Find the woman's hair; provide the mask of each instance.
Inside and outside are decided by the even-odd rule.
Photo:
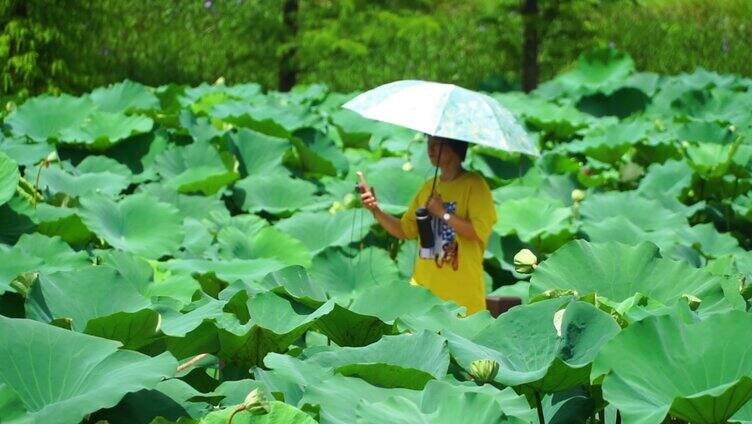
[[[461,161],[465,160],[469,144],[465,141],[442,137],[434,137],[443,142],[457,154]]]

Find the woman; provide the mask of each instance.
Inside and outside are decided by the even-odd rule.
[[[468,147],[466,142],[429,135],[427,150],[431,163],[442,171],[432,194],[433,179],[426,181],[416,194],[403,217],[399,219],[383,212],[379,207],[377,199],[373,190],[367,191],[360,196],[364,207],[371,211],[382,227],[395,237],[402,239],[416,239],[418,235],[415,213],[416,208],[425,207],[432,215],[436,246],[433,257],[425,259],[417,255],[411,283],[426,287],[443,300],[451,300],[467,308],[467,316],[485,308],[485,294],[482,262],[486,244],[496,220],[496,214],[490,190],[483,177],[462,167]]]

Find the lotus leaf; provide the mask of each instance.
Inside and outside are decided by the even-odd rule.
[[[9,423],[44,422],[78,423],[87,415],[100,409],[115,406],[125,394],[154,387],[162,379],[174,375],[177,363],[168,353],[152,358],[140,353],[118,349],[119,343],[69,331],[45,324],[25,319],[12,319],[0,316],[0,356],[6,365],[0,368],[0,381],[18,396],[26,413]]]
[[[302,241],[314,255],[329,247],[340,246],[346,246],[353,242],[358,242],[366,235],[374,220],[371,214],[361,210],[346,210],[331,214],[308,212],[298,213],[290,218],[279,221],[275,226],[279,229]]]
[[[714,423],[725,422],[752,397],[752,358],[744,354],[746,346],[738,341],[752,337],[752,315],[741,311],[735,311],[725,314],[714,315],[698,323],[688,324],[671,315],[651,317],[631,325],[603,347],[594,361],[591,379],[603,379],[603,397],[620,410],[623,418],[635,423],[660,423],[668,415],[694,423]],[[724,366],[725,358],[733,358],[733,366]]]
[[[60,141],[64,143],[82,143],[98,150],[104,150],[133,135],[150,132],[154,124],[152,119],[144,116],[134,115],[128,116],[121,114],[96,111],[87,116],[81,121],[79,126],[65,128],[60,131],[59,136]]]
[[[441,379],[446,375],[449,364],[449,355],[445,339],[430,332],[422,332],[417,334],[408,334],[393,336],[386,336],[377,342],[364,347],[348,347],[311,354],[308,360],[326,368],[333,368],[342,375],[358,377],[376,386],[389,388],[400,387],[418,390],[422,389],[429,380]]]
[[[134,194],[126,197],[118,202],[111,200],[100,195],[94,195],[81,199],[81,208],[79,213],[84,223],[95,233],[114,247],[129,252],[151,258],[155,258],[172,253],[176,250],[183,236],[178,211],[170,205],[158,201],[152,197],[145,194]]]
[[[208,195],[214,194],[225,186],[238,178],[238,173],[228,168],[222,160],[219,153],[208,143],[195,143],[184,147],[172,146],[155,158],[155,164],[157,171],[166,181],[166,185],[182,193],[191,193],[198,192]]]
[[[45,142],[49,139],[59,139],[63,131],[79,127],[86,119],[92,113],[96,110],[96,106],[88,98],[77,98],[64,95],[59,97],[43,96],[30,99],[20,106],[7,118],[6,122],[11,128],[14,135],[27,137],[38,142]]]
[[[159,108],[160,104],[158,98],[144,85],[128,80],[124,80],[123,82],[96,89],[92,91],[89,97],[97,106],[102,111],[113,113],[123,113],[136,110],[147,110]]]
[[[1,205],[8,201],[15,193],[20,176],[16,162],[4,153],[0,152],[0,205]]]

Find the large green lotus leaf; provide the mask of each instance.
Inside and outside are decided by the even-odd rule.
[[[592,92],[599,91],[605,94],[610,94],[615,88],[619,87],[628,76],[634,72],[635,68],[634,62],[628,54],[612,49],[592,49],[584,53],[579,57],[575,68],[556,77],[552,83],[563,87],[564,91],[575,92]],[[539,88],[545,92],[546,86]]]
[[[264,364],[270,371],[259,368],[255,368],[253,372],[255,379],[266,387],[270,392],[282,395],[285,402],[298,406],[306,386],[314,386],[334,375],[334,370],[330,368],[323,368],[312,362],[305,361],[289,355],[270,353],[264,358]]]
[[[75,252],[64,242],[58,237],[51,238],[38,234],[24,234],[19,239],[16,245],[7,251],[0,251],[0,292],[10,289],[10,282],[21,273],[30,272],[41,272],[50,273],[58,271],[73,271],[86,267],[89,263],[87,255],[83,252]]]
[[[619,215],[601,220],[588,220],[584,222],[581,228],[589,240],[594,243],[615,242],[631,245],[637,245],[646,241],[656,244],[662,251],[669,252],[675,247],[678,240],[676,229],[668,228],[647,229],[640,227],[623,215]]]
[[[179,117],[180,124],[194,140],[195,142],[202,143],[206,143],[222,136],[226,133],[226,130],[217,128],[207,117],[197,117],[188,110],[181,110]]]
[[[223,316],[223,309],[227,302],[217,300],[203,294],[203,297],[185,308],[183,313],[170,308],[157,305],[155,307],[163,317],[161,329],[164,334],[168,336],[182,338],[200,326],[205,321],[216,320]]]
[[[368,232],[370,228],[374,223],[373,215],[366,211],[358,209],[341,211],[333,214],[310,212],[303,212],[294,215],[290,218],[279,221],[275,226],[279,229],[302,241],[314,255],[329,247],[340,246],[346,246],[353,242],[359,242]]]
[[[26,166],[35,164],[48,157],[54,150],[54,146],[47,143],[41,143],[31,142],[21,137],[3,139],[0,135],[0,152],[4,153],[19,165]]]
[[[293,342],[312,326],[316,320],[332,311],[334,303],[328,302],[315,309],[305,307],[291,302],[271,292],[259,294],[248,300],[247,305],[250,318],[245,324],[241,324],[237,319],[222,319],[217,323],[219,330],[220,356],[231,362],[246,365],[261,365],[265,355],[271,352],[283,352]]]
[[[77,331],[83,331],[90,320],[120,312],[128,312],[133,313],[149,307],[151,303],[133,287],[121,278],[114,269],[107,267],[90,266],[72,271],[64,271],[40,275],[38,284],[34,285],[27,299],[27,317],[41,321],[48,322],[56,319],[67,318],[71,320],[71,328]]]
[[[184,146],[173,145],[155,158],[155,166],[157,171],[165,180],[165,185],[182,193],[189,193],[198,192],[208,195],[214,194],[225,186],[238,178],[238,174],[226,166],[216,149],[210,143],[197,143]]]
[[[63,193],[73,197],[77,197],[92,193],[102,193],[111,197],[118,196],[130,183],[132,176],[128,168],[111,159],[97,156],[89,156],[76,167],[50,166],[41,170],[38,188],[48,190],[52,193]],[[32,169],[35,176],[39,170],[39,167]],[[27,173],[27,178],[31,176]]]
[[[685,161],[669,160],[662,164],[656,163],[649,166],[646,175],[640,182],[638,192],[649,198],[656,198],[666,196],[678,197],[682,195],[683,191],[691,186],[693,172],[691,168]]]
[[[17,136],[26,136],[35,141],[42,142],[60,137],[62,131],[80,126],[90,114],[96,110],[96,106],[88,98],[78,98],[66,95],[57,97],[45,96],[33,97],[20,106],[5,121],[10,126],[13,134]]]
[[[457,396],[450,397],[435,410],[430,413],[423,412],[414,402],[402,397],[393,397],[381,402],[374,403],[362,401],[358,404],[356,424],[374,424],[386,422],[398,424],[408,424],[417,423],[426,424],[430,423],[435,424],[501,424],[510,423],[521,424],[526,422],[521,419],[500,414],[498,405],[491,396],[481,393],[464,393]]]
[[[106,149],[133,135],[145,133],[151,131],[154,123],[151,118],[138,115],[129,116],[118,113],[95,111],[84,118],[80,124],[62,129],[59,138],[62,143],[80,143],[88,145],[96,149]]]
[[[595,293],[616,302],[621,302],[639,293],[667,305],[679,300],[684,294],[691,294],[704,300],[705,305],[701,305],[701,310],[707,305],[714,305],[725,297],[723,287],[727,278],[712,275],[708,270],[695,268],[684,261],[676,261],[661,257],[657,248],[654,244],[647,242],[632,246],[614,242],[602,243],[592,243],[582,240],[575,240],[559,249],[537,267],[531,279],[532,287],[542,291],[551,289],[574,290],[581,294]]]
[[[262,282],[263,286],[269,290],[273,290],[281,287],[289,294],[297,299],[302,300],[308,299],[319,302],[324,302],[327,298],[325,290],[322,287],[311,280],[305,267],[299,266],[290,266],[268,274]]]
[[[278,174],[270,175],[255,175],[249,176],[237,182],[235,186],[241,193],[243,210],[254,213],[264,211],[274,214],[289,214],[301,209],[307,209],[319,202],[324,207],[324,203],[315,196],[317,188],[313,183],[300,179]]]
[[[418,334],[406,334],[394,336],[386,336],[377,342],[364,347],[343,347],[312,354],[308,360],[325,367],[333,368],[343,375],[361,378],[374,385],[388,388],[399,387],[420,390],[432,379],[441,379],[446,375],[449,364],[449,354],[445,339],[430,332],[422,332]]]
[[[219,104],[213,108],[211,113],[213,117],[244,127],[272,135],[278,136],[282,132],[290,133],[298,129],[313,126],[321,118],[312,113],[308,107],[295,105],[284,99],[277,104],[272,100],[268,100],[268,104],[251,104],[239,101],[230,101]],[[269,128],[275,126],[279,129]]]
[[[346,158],[339,147],[325,134],[313,128],[303,128],[295,133],[295,137],[291,137],[291,141],[297,152],[299,166],[304,172],[316,175],[324,175],[335,176],[346,172],[349,166]]]
[[[113,113],[122,113],[137,110],[145,110],[156,109],[160,107],[159,99],[144,85],[128,80],[122,82],[95,89],[89,94],[89,98],[95,103],[100,110]]]
[[[445,303],[447,304],[435,306],[425,312],[407,313],[400,317],[398,321],[400,328],[405,327],[415,332],[423,330],[433,331],[437,332],[442,331],[448,331],[466,338],[472,338],[489,326],[495,321],[488,311],[480,311],[468,317],[464,317],[460,312],[462,309],[455,304],[451,303]]]
[[[558,200],[557,204],[570,206],[572,204],[571,195],[572,190],[579,187],[575,180],[569,176],[550,174],[539,168],[531,168],[523,177],[516,179],[508,184],[492,190],[492,194],[495,202],[500,203],[511,200],[536,197],[554,201]]]
[[[256,259],[269,258],[276,259],[288,265],[300,265],[306,267],[311,267],[311,254],[302,242],[283,232],[273,227],[265,227],[252,234],[248,234],[235,227],[222,228],[217,235],[217,240],[220,246],[220,256],[228,260],[236,259]]]
[[[184,306],[190,303],[197,291],[201,290],[201,286],[195,279],[188,275],[170,275],[162,280],[148,284],[144,290],[144,296],[159,299],[167,298],[176,300],[180,306]]]
[[[468,369],[473,360],[486,358],[496,360],[500,365],[496,380],[509,386],[524,386],[540,392],[549,393],[565,390],[580,384],[587,382],[591,364],[600,347],[619,332],[619,325],[607,314],[585,302],[570,302],[557,323],[556,312],[570,301],[566,298],[557,298],[514,308],[501,315],[498,319],[471,340],[446,332],[451,354],[463,368]]]
[[[444,302],[422,286],[410,284],[406,281],[397,281],[391,284],[380,284],[361,290],[347,309],[359,314],[377,317],[385,323],[391,323],[405,315],[422,315],[435,306],[443,305]]]
[[[168,353],[154,358],[132,351],[118,350],[119,343],[62,329],[30,320],[0,317],[0,360],[6,365],[0,368],[0,383],[4,384],[18,396],[27,412],[24,416],[8,422],[15,423],[50,422],[63,423],[78,423],[91,413],[117,404],[125,394],[143,389],[150,389],[163,379],[174,375],[178,363]]]
[[[394,324],[386,324],[380,319],[374,316],[358,314],[336,303],[331,313],[320,318],[316,323],[315,328],[333,342],[340,346],[365,346],[380,340],[382,336],[396,333]]]
[[[610,192],[589,196],[582,204],[580,208],[580,214],[585,223],[597,223],[613,217],[622,216],[639,228],[648,231],[655,231],[670,228],[678,228],[688,225],[684,216],[662,206],[658,201],[641,197],[635,190],[626,192]]]
[[[36,217],[39,222],[37,229],[39,233],[52,237],[59,236],[66,242],[71,245],[76,247],[83,246],[90,240],[92,233],[83,223],[75,208],[61,207],[54,206],[44,203],[39,203],[36,208]]]
[[[723,423],[752,398],[752,357],[746,354],[749,349],[739,341],[752,338],[752,314],[740,311],[711,316],[700,322],[689,324],[671,315],[652,317],[632,324],[602,348],[594,363],[591,377],[594,381],[603,378],[603,398],[619,409],[625,422],[645,424],[662,422],[667,415],[694,423]]]
[[[404,171],[402,167],[404,162],[401,158],[385,158],[367,167],[364,172],[370,186],[374,188],[381,208],[388,213],[397,214],[403,213],[425,180],[424,175],[418,172],[414,169],[408,172]]]
[[[320,383],[306,387],[303,398],[299,401],[300,406],[307,404],[320,405],[320,423],[325,424],[351,424],[356,422],[356,410],[359,403],[374,403],[384,401],[391,397],[399,396],[415,402],[419,401],[421,392],[413,390],[398,388],[383,388],[372,385],[362,379],[342,376],[338,374]]]
[[[5,203],[15,194],[20,176],[17,163],[4,153],[0,152],[0,205]]]
[[[143,184],[138,187],[138,191],[146,193],[165,203],[169,203],[180,211],[181,216],[185,218],[193,218],[197,220],[202,220],[229,219],[230,215],[221,199],[213,197],[208,197],[200,195],[190,195],[182,194],[170,189],[164,185],[156,183],[150,184]]]
[[[199,259],[173,259],[160,264],[165,269],[175,273],[192,275],[197,274],[201,275],[214,274],[218,278],[228,283],[238,280],[247,281],[251,282],[260,280],[268,274],[283,268],[287,265],[277,259],[265,258],[255,259],[211,260]]]
[[[517,394],[513,389],[508,387],[501,390],[489,384],[478,386],[473,382],[440,381],[433,380],[428,382],[423,394],[420,404],[422,409],[428,411],[432,411],[439,407],[446,399],[465,393],[480,393],[492,396],[504,414],[522,419],[526,422],[530,422],[536,420],[535,411],[531,409],[525,397]]]
[[[105,421],[110,424],[150,424],[158,421],[157,417],[167,420],[179,420],[183,417],[190,417],[197,418],[203,416],[212,406],[202,402],[191,402],[190,399],[204,395],[185,382],[177,378],[173,378],[158,383],[152,390],[141,390],[137,392],[127,394],[115,407],[99,411],[88,418],[94,422]]]
[[[156,258],[173,253],[178,248],[183,237],[182,220],[177,209],[168,204],[160,202],[147,194],[133,194],[117,202],[100,195],[81,198],[81,208],[79,213],[83,221],[91,230],[115,248],[150,258]]]
[[[732,417],[729,421],[735,423],[748,424],[752,423],[752,402],[748,402],[739,409]]]
[[[272,400],[269,404],[270,410],[268,414],[262,415],[254,415],[248,412],[242,412],[235,414],[231,423],[240,424],[316,424],[317,422],[308,414],[286,403]],[[212,412],[202,418],[199,424],[227,424],[229,417],[237,406],[231,406],[219,411]]]
[[[33,232],[37,225],[38,221],[35,210],[30,201],[22,196],[12,196],[6,204],[0,205],[0,243],[14,244],[22,234]]]
[[[568,152],[579,153],[583,153],[588,156],[603,162],[610,163],[616,163],[629,148],[645,139],[648,135],[648,130],[654,126],[651,123],[641,120],[629,122],[622,122],[607,126],[593,131],[581,140],[568,143],[562,146]]]
[[[699,246],[699,250],[707,256],[713,257],[717,257],[730,254],[740,254],[746,251],[739,246],[738,240],[729,233],[721,233],[717,231],[713,224],[707,223],[705,224],[700,224],[690,227],[678,228],[679,238],[683,244],[690,246]]]
[[[386,251],[375,247],[369,247],[352,256],[345,255],[340,249],[329,249],[316,256],[313,261],[313,265],[310,271],[311,278],[323,287],[330,297],[334,297],[339,301],[344,302],[355,297],[360,292],[370,287],[394,282],[399,280],[398,270]]]
[[[646,107],[650,102],[650,97],[641,90],[631,87],[623,87],[613,91],[609,94],[597,93],[582,97],[577,103],[577,108],[582,111],[597,117],[612,116],[622,119],[639,112],[644,111]]]
[[[90,263],[85,252],[77,252],[72,249],[62,240],[58,237],[49,237],[38,234],[26,234],[21,236],[18,242],[12,249],[23,253],[28,256],[40,259],[42,263],[41,268],[27,271],[39,271],[49,273],[59,271],[71,271],[82,268]]]
[[[562,106],[520,93],[505,93],[492,96],[502,104],[514,112],[523,116],[526,122],[534,129],[545,131],[558,139],[569,139],[579,130],[588,126],[595,119],[570,105]]]
[[[517,234],[520,239],[526,242],[530,242],[537,238],[541,238],[572,232],[570,220],[572,213],[570,208],[564,207],[556,200],[537,197],[528,197],[504,202],[496,206],[498,220],[494,226],[494,230],[500,235]]]
[[[258,175],[285,174],[290,172],[281,165],[285,154],[292,146],[287,139],[275,137],[251,130],[242,128],[231,135],[232,141],[239,153],[239,158],[244,171],[244,175]]]

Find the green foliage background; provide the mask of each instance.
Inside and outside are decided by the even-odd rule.
[[[229,83],[255,81],[267,88],[276,88],[279,57],[287,48],[296,47],[295,65],[300,69],[298,83],[324,82],[337,91],[358,90],[396,79],[417,78],[447,81],[470,87],[500,90],[519,85],[522,31],[518,0],[470,0],[461,2],[445,0],[300,0],[300,32],[292,40],[282,22],[282,0],[141,0],[109,0],[87,1],[59,0],[0,0],[0,94],[34,94],[46,91],[82,92],[127,78],[151,85],[171,83],[197,84],[223,77]],[[747,46],[752,45],[752,3],[747,0],[664,0],[618,1],[571,0],[559,2],[561,13],[557,20],[542,22],[546,32],[540,54],[541,80],[546,80],[571,66],[581,52],[595,45],[612,45],[632,55],[639,69],[661,73],[689,72],[700,66],[720,72],[752,75],[752,61]],[[25,9],[23,17],[17,16],[19,6]],[[538,0],[543,7],[550,0]]]

